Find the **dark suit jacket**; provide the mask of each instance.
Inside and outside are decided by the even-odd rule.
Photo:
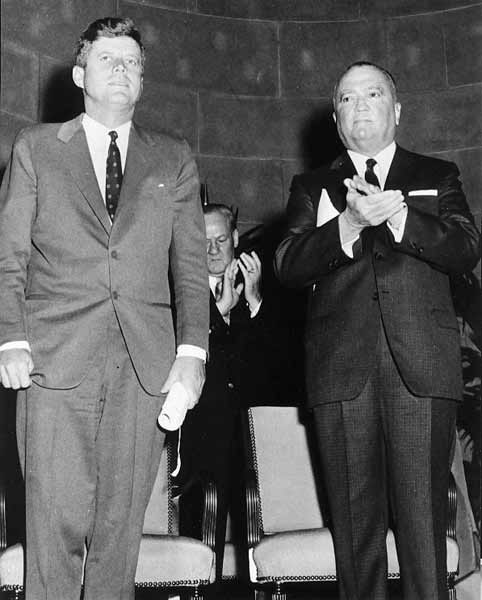
[[[278,391],[275,357],[277,351],[275,337],[275,320],[268,301],[264,300],[257,315],[252,319],[243,297],[230,314],[230,325],[226,323],[217,309],[214,297],[210,294],[209,354],[206,369],[206,382],[198,404],[195,408],[188,412],[181,432],[181,459],[182,467],[179,482],[205,472],[215,476],[218,482],[228,477],[228,470],[232,467],[230,459],[239,448],[233,441],[238,432],[240,407],[258,404],[275,404]]]
[[[381,318],[395,360],[406,386],[414,395],[460,399],[462,390],[458,328],[449,288],[449,273],[468,271],[477,264],[479,237],[459,182],[457,167],[452,163],[412,153],[397,147],[384,189],[401,189],[409,208],[402,242],[397,244],[386,224],[364,230],[352,260],[341,249],[337,216],[317,228],[317,212],[322,189],[326,189],[335,208],[340,212],[346,207],[346,191],[343,180],[356,172],[347,152],[330,165],[293,178],[287,213],[288,230],[276,253],[275,264],[280,281],[289,286],[310,288],[305,340],[308,401],[311,406],[326,402],[347,400],[356,397],[362,389],[373,364]]]
[[[79,384],[96,356],[96,350],[104,341],[108,317],[114,309],[140,382],[149,393],[159,394],[174,357],[176,341],[206,348],[208,323],[207,282],[204,222],[199,201],[197,170],[186,144],[132,124],[120,199],[114,223],[110,223],[94,172],[80,116],[66,123],[38,125],[24,129],[17,137],[0,193],[0,344],[16,340],[28,340],[31,345],[34,364],[33,380],[40,385],[53,388],[71,388]],[[172,301],[168,278],[168,269],[172,271],[177,319],[175,340],[171,306]]]

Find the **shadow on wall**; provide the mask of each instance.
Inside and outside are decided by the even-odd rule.
[[[70,66],[59,66],[53,70],[40,97],[39,122],[48,123],[52,123],[63,122],[71,119],[84,110],[83,96],[81,90],[74,85],[72,78],[72,70]],[[2,181],[7,166],[3,163],[0,167],[0,185]]]
[[[303,124],[300,133],[300,153],[304,170],[311,170],[331,162],[343,152],[344,147],[338,135],[336,125],[333,119],[331,105],[325,105],[314,110]]]
[[[50,122],[63,122],[71,119],[84,110],[83,96],[81,89],[76,86],[72,79],[72,68],[63,66],[54,70],[46,85],[41,103],[41,108],[40,121],[45,123]]]

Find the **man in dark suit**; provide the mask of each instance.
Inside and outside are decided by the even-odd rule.
[[[329,166],[294,177],[287,212],[288,230],[276,253],[276,270],[281,281],[290,286],[310,289],[305,337],[308,402],[313,411],[331,514],[341,598],[353,600],[385,600],[387,596],[387,566],[385,542],[390,498],[405,600],[447,599],[445,534],[450,450],[453,442],[456,407],[462,392],[458,328],[449,288],[449,274],[473,269],[478,259],[478,235],[458,178],[458,168],[452,163],[406,151],[393,142],[401,111],[392,75],[372,63],[354,63],[343,74],[334,91],[334,118],[346,151]]]
[[[197,170],[187,144],[139,127],[131,120],[142,89],[144,50],[139,33],[130,19],[106,18],[93,22],[79,38],[73,75],[74,83],[84,91],[85,113],[66,123],[32,126],[18,133],[0,194],[0,373],[3,386],[18,389],[17,421],[19,449],[26,483],[26,599],[79,600],[83,574],[84,600],[134,599],[134,579],[145,511],[159,463],[164,437],[155,424],[165,396],[174,382],[181,382],[191,407],[197,402],[203,384],[208,321],[204,223],[200,209]],[[168,270],[172,273],[174,301],[168,281]],[[176,324],[172,318],[172,301],[176,308]]]
[[[241,252],[239,258],[234,258],[239,239],[235,216],[230,208],[221,204],[210,204],[203,208],[206,228],[208,273],[211,291],[210,302],[209,356],[206,371],[206,382],[198,405],[188,414],[182,427],[180,448],[181,466],[178,482],[184,488],[206,477],[212,477],[217,484],[218,498],[218,516],[216,530],[216,562],[217,580],[221,582],[227,513],[231,506],[233,530],[238,542],[245,538],[243,526],[243,454],[240,419],[240,408],[244,406],[275,403],[277,381],[276,366],[271,358],[277,355],[274,310],[272,303],[266,303],[261,291],[261,262],[256,252]],[[196,489],[186,492],[180,502],[181,534],[200,535],[200,515],[196,510]]]

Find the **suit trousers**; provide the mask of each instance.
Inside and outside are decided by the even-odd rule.
[[[26,600],[80,600],[82,576],[84,583],[84,600],[132,600],[134,596],[134,582],[145,511],[155,479],[165,436],[157,427],[157,418],[162,402],[161,397],[147,394],[139,383],[113,311],[105,346],[98,351],[86,375],[78,386],[72,389],[45,389],[34,384],[27,390],[19,393],[17,403],[17,431],[20,458],[24,471],[26,490]]]
[[[331,514],[340,596],[344,600],[384,600],[388,598],[387,579],[386,534],[389,523],[389,506],[391,508],[400,566],[404,600],[444,600],[448,599],[446,573],[446,527],[448,504],[447,500],[451,450],[454,439],[457,402],[451,400],[413,396],[402,382],[381,326],[378,343],[376,365],[360,395],[353,400],[319,405],[314,408],[314,418],[323,475]]]

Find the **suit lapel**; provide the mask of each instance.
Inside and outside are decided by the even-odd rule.
[[[326,183],[326,189],[332,203],[337,210],[342,213],[346,206],[346,188],[343,182],[345,178],[352,178],[356,172],[356,170],[347,152],[344,152],[331,164],[328,179]]]
[[[138,130],[133,122],[130,132],[125,168],[115,221],[121,220],[124,213],[130,213],[135,209],[134,205],[136,201],[141,201],[142,197],[137,191],[138,186],[144,179],[150,167],[152,156],[150,152],[150,144]]]
[[[99,189],[90,155],[84,130],[82,126],[82,115],[79,115],[76,119],[62,124],[59,130],[57,137],[65,143],[65,148],[62,154],[63,159],[72,174],[72,178],[87,201],[107,233],[111,230],[111,225],[103,199]]]
[[[394,190],[398,189],[403,191],[412,178],[410,174],[413,170],[415,164],[412,155],[397,145],[396,151],[389,170],[385,184],[384,190]]]
[[[214,295],[210,291],[210,333],[224,331],[226,331],[230,328],[224,320],[217,307],[216,302]]]

